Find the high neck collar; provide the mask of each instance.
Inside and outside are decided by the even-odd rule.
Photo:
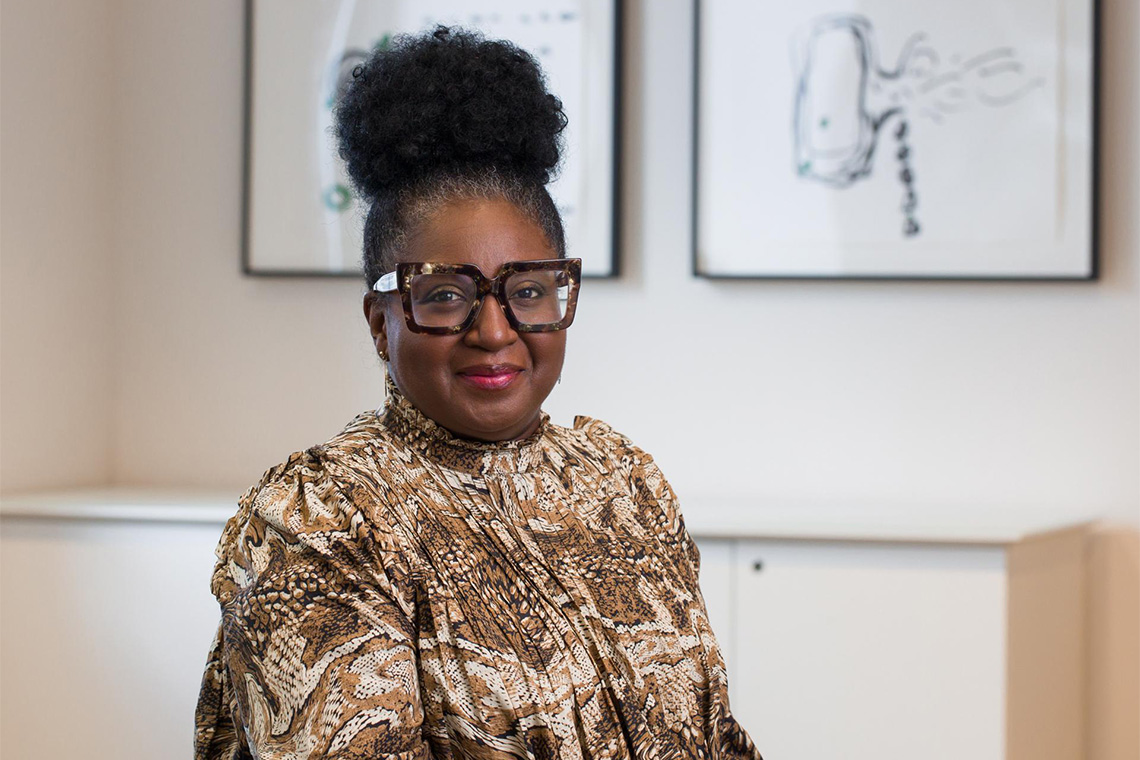
[[[383,423],[393,434],[412,448],[438,463],[451,468],[483,472],[522,471],[532,466],[539,456],[540,444],[549,431],[549,415],[541,411],[539,424],[535,431],[525,438],[491,442],[460,437],[443,427],[419,410],[400,391],[390,375],[386,375],[387,398],[382,417]]]

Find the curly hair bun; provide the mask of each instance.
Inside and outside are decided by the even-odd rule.
[[[547,92],[541,68],[531,55],[506,41],[487,41],[479,34],[440,26],[433,32],[419,36],[399,35],[390,47],[378,51],[354,72],[354,77],[337,108],[336,129],[341,157],[346,161],[347,171],[360,193],[370,200],[405,187],[428,175],[492,169],[543,185],[550,180],[559,162],[560,136],[567,123],[559,99]]]

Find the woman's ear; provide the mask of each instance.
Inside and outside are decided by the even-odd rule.
[[[364,315],[368,324],[377,353],[382,357],[386,357],[388,353],[388,341],[386,329],[386,314],[385,301],[382,295],[373,291],[370,291],[364,295],[363,304]]]

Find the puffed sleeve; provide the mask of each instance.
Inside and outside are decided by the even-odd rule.
[[[587,416],[577,416],[575,420],[574,429],[585,431],[602,449],[611,463],[610,476],[621,478],[632,495],[643,518],[648,522],[652,532],[668,545],[687,567],[695,584],[699,576],[700,564],[700,552],[687,530],[676,495],[652,456],[634,444],[629,438],[615,430],[605,422]]]
[[[660,534],[675,546],[689,562],[695,579],[699,577],[700,567],[700,551],[687,530],[676,494],[653,458],[623,437],[626,448],[624,457],[630,468],[629,474],[635,499],[639,504],[648,509],[656,508]]]
[[[432,756],[421,732],[423,717],[417,669],[413,604],[396,571],[384,564],[386,536],[354,506],[329,473],[318,449],[298,453],[268,473],[240,499],[238,512],[228,523],[218,547],[212,589],[221,606],[221,623],[207,661],[196,717],[196,760],[255,758],[381,759],[426,760]]]

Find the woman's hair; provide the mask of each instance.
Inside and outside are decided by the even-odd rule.
[[[472,32],[439,27],[433,32],[419,36],[399,36],[359,67],[336,109],[336,131],[341,155],[357,191],[369,205],[364,228],[363,254],[365,275],[369,285],[394,267],[395,258],[410,231],[447,203],[458,200],[502,198],[510,202],[542,229],[559,257],[566,255],[561,217],[545,186],[558,167],[561,135],[567,123],[560,100],[548,92],[538,62],[526,52],[505,41],[489,41]]]

